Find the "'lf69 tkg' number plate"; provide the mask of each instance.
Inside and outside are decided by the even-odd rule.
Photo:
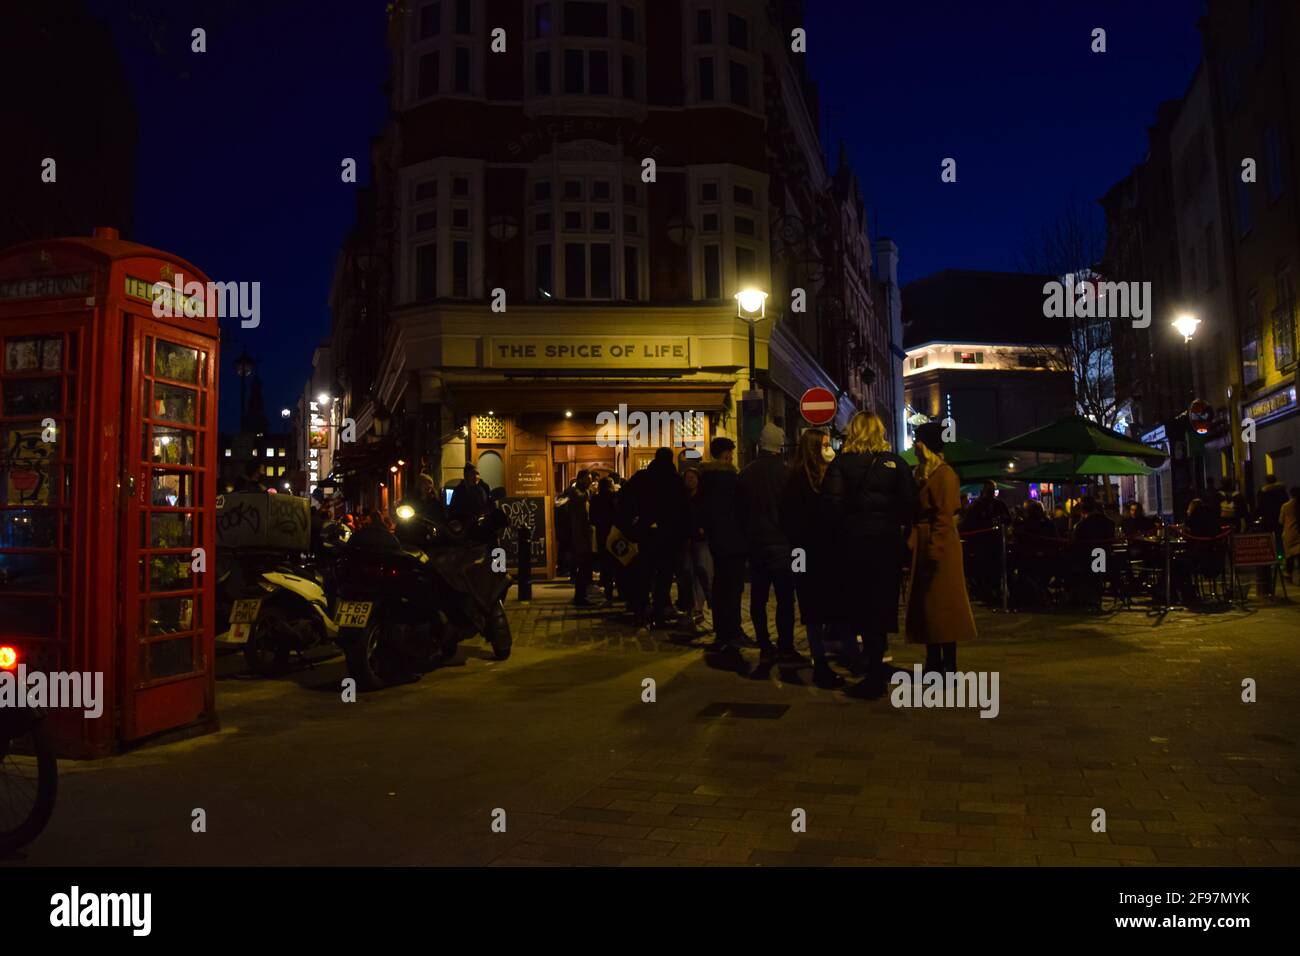
[[[366,625],[373,608],[373,602],[364,601],[345,601],[340,604],[338,614],[337,623],[340,628],[360,628]]]

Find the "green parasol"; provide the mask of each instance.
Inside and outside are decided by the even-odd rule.
[[[1072,415],[991,446],[990,450],[1055,453],[1082,457],[1095,455],[1112,456],[1116,455],[1140,459],[1160,464],[1169,456],[1161,449],[1141,443],[1079,415]]]
[[[1077,478],[1092,476],[1147,476],[1155,473],[1153,469],[1131,459],[1119,456],[1095,454],[1079,456],[1071,460],[1046,462],[1026,468],[1016,476],[1019,480],[1038,482],[1067,482]]]

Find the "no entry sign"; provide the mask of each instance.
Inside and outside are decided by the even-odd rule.
[[[805,421],[814,426],[824,425],[830,422],[835,418],[837,407],[837,399],[827,388],[815,387],[806,391],[800,400],[800,411]]]

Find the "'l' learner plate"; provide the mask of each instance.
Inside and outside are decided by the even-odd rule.
[[[340,603],[338,614],[337,623],[340,628],[360,628],[366,625],[373,608],[373,602],[365,601],[345,601]]]

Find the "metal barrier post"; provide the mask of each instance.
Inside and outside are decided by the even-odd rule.
[[[517,585],[518,599],[520,603],[530,603],[532,594],[531,583],[531,531],[524,523],[518,528]]]
[[[1005,612],[1009,610],[1008,558],[1008,541],[1007,528],[1005,524],[999,524],[1001,544],[1001,584],[1002,610]]]
[[[1162,525],[1162,540],[1164,556],[1165,590],[1165,598],[1164,606],[1166,610],[1172,606],[1171,593],[1171,557],[1168,533],[1168,524]]]

